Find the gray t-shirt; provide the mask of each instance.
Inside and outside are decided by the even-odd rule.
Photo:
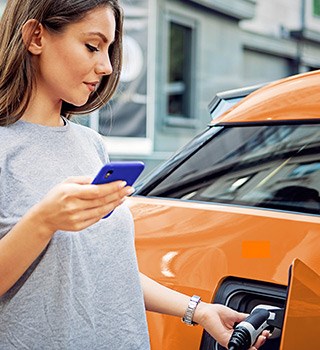
[[[142,291],[140,284],[134,245],[133,219],[125,204],[117,208],[110,217],[80,232],[57,231],[49,244],[40,256],[20,279],[0,300],[0,350],[22,349],[27,350],[74,350],[94,350],[103,349],[120,350],[149,349],[149,342]],[[25,212],[36,203],[53,187],[70,176],[88,175],[93,177],[108,159],[100,136],[92,130],[68,121],[64,127],[47,127],[21,121],[7,127],[0,127],[0,239],[14,226]]]

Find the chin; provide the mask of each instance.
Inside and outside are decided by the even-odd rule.
[[[78,103],[74,103],[72,104],[76,107],[80,107],[84,106],[87,102],[86,100],[86,102]]]
[[[65,100],[65,102],[76,107],[81,107],[83,106],[88,102],[89,98],[88,96],[86,99],[69,100]]]

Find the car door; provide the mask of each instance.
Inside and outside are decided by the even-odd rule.
[[[291,267],[287,300],[280,349],[281,350],[319,349],[320,318],[320,276],[312,270],[300,260],[296,258]]]

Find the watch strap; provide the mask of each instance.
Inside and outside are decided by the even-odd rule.
[[[193,295],[190,299],[186,310],[183,318],[182,319],[183,322],[188,325],[192,326],[197,325],[197,323],[193,321],[193,318],[196,308],[200,302],[201,300],[201,298],[199,296],[195,295]]]

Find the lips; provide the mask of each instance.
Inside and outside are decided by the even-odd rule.
[[[84,82],[84,83],[88,88],[90,92],[91,92],[95,91],[97,86],[99,82]]]

